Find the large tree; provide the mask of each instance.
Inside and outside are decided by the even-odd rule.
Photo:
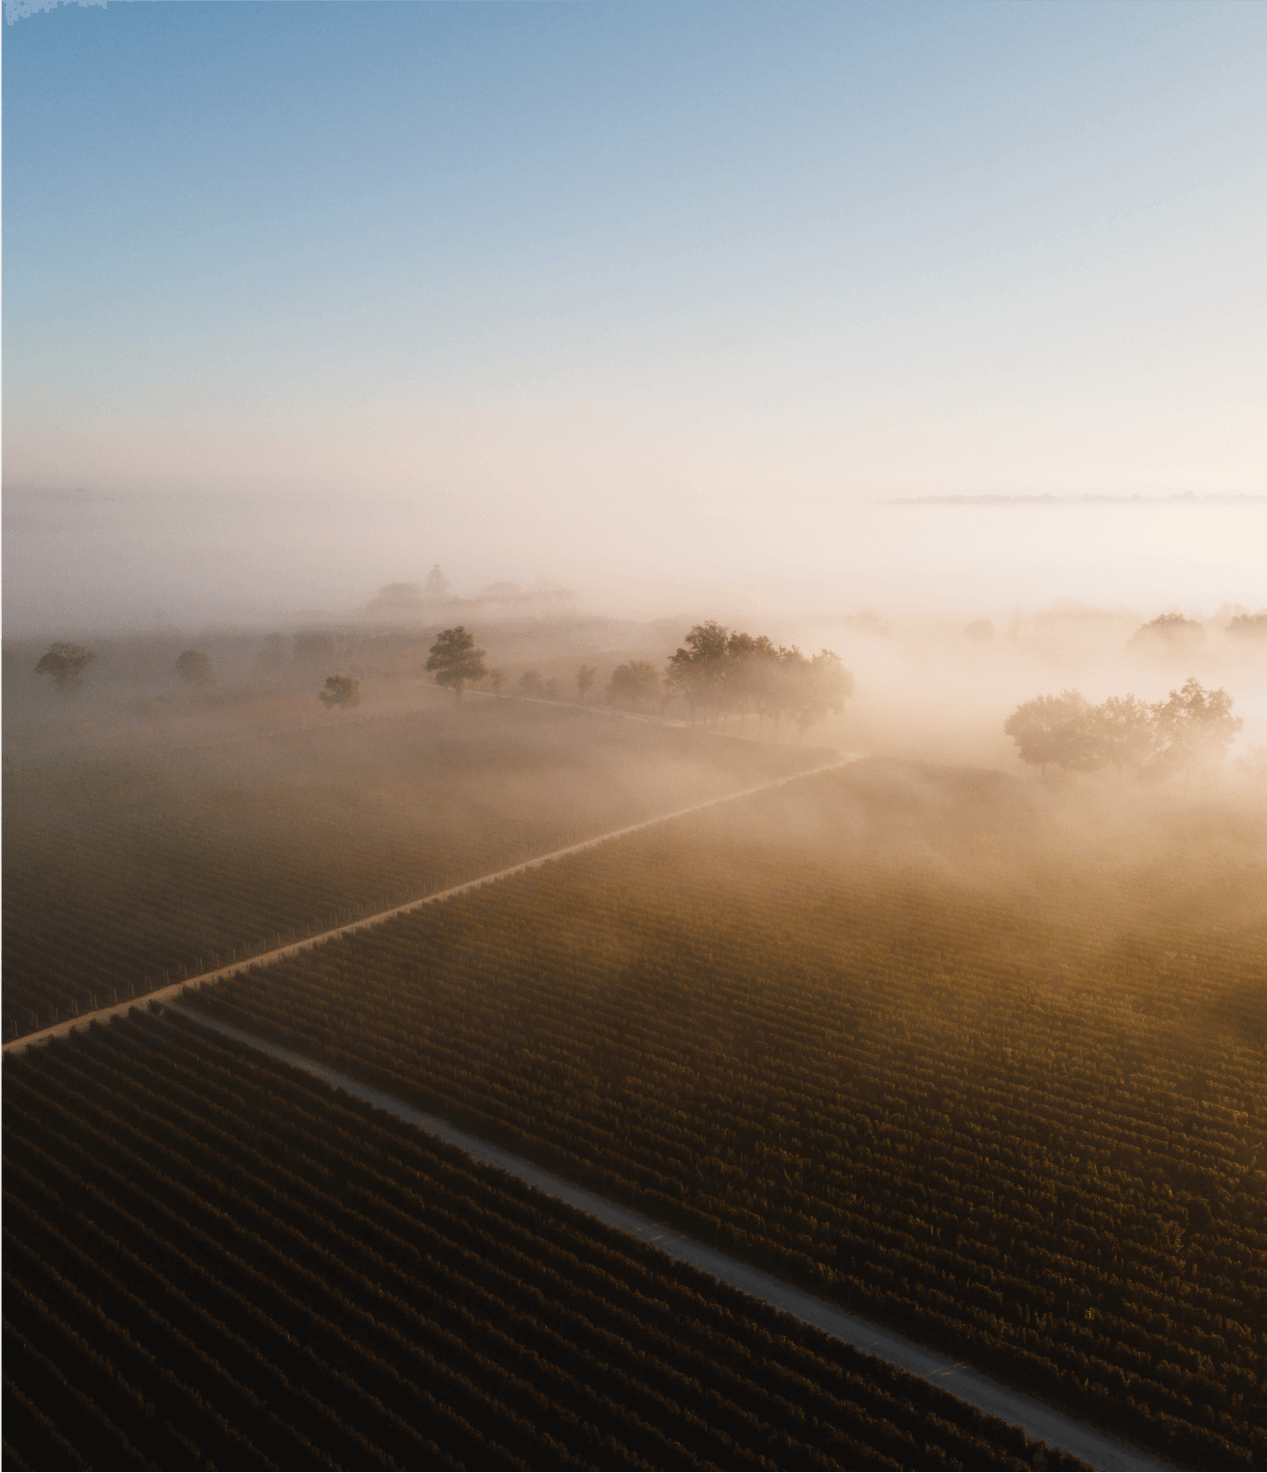
[[[692,627],[685,638],[685,647],[680,647],[668,660],[665,679],[670,690],[684,697],[694,718],[697,709],[703,709],[705,713],[716,714],[722,705],[730,632],[721,624],[710,620]]]
[[[476,648],[474,636],[461,625],[440,632],[430,649],[425,669],[435,673],[436,683],[454,690],[456,699],[460,700],[464,686],[484,678],[487,672],[484,662],[485,650]]]
[[[1232,714],[1233,698],[1222,688],[1208,692],[1194,677],[1190,677],[1179,691],[1171,690],[1167,701],[1155,703],[1151,710],[1160,751],[1159,760],[1162,766],[1182,770],[1186,779],[1196,770],[1215,766],[1222,761],[1243,724],[1242,718]]]
[[[55,642],[34,667],[35,673],[50,676],[58,693],[68,694],[81,684],[84,669],[96,658],[95,653],[84,647],[65,642]]]
[[[1093,710],[1079,692],[1068,689],[1058,696],[1041,696],[1020,704],[1004,724],[1004,733],[1015,740],[1022,761],[1039,766],[1044,775],[1048,764],[1055,764],[1064,769],[1092,770],[1104,763],[1096,739],[1096,723]]]
[[[597,672],[596,667],[584,664],[580,664],[575,679],[579,702],[584,703],[589,691],[595,680]]]

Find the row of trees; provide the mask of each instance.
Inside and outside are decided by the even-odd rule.
[[[795,646],[776,645],[768,638],[731,630],[712,620],[693,626],[662,672],[650,660],[634,659],[616,667],[604,692],[608,702],[636,709],[659,703],[662,713],[675,696],[684,699],[692,718],[712,723],[726,716],[769,718],[776,725],[789,715],[802,733],[828,715],[839,713],[854,687],[853,677],[834,652],[824,649],[809,658]],[[505,672],[485,666],[485,653],[462,625],[441,631],[431,648],[425,667],[442,687],[452,689],[459,700],[464,688],[487,678],[494,693],[500,694],[506,683]],[[557,679],[543,681],[538,671],[528,671],[518,681],[524,696],[561,700],[563,691]],[[596,679],[596,668],[582,664],[576,675],[577,698],[583,702]]]
[[[1223,689],[1208,691],[1192,676],[1179,691],[1172,690],[1166,700],[1148,704],[1135,696],[1111,697],[1094,707],[1076,689],[1039,697],[1020,704],[1004,724],[1003,731],[1015,741],[1021,759],[1043,770],[1051,763],[1064,770],[1090,772],[1112,765],[1120,776],[1124,767],[1161,774],[1179,770],[1186,776],[1221,763],[1242,725],[1242,718],[1232,714],[1233,698]]]

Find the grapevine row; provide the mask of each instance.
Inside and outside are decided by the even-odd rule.
[[[57,1437],[71,1448],[67,1466],[728,1466],[1060,1466],[1061,1458],[925,1383],[872,1360],[568,1208],[301,1074],[187,1024],[140,1014],[8,1061],[4,1070],[8,1373],[13,1383],[17,1457],[29,1463]]]

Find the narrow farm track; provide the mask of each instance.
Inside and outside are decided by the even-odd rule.
[[[172,1010],[197,1025],[208,1028],[322,1080],[468,1153],[476,1162],[491,1165],[617,1229],[654,1244],[660,1251],[862,1350],[946,1390],[974,1408],[1023,1428],[1027,1436],[1071,1453],[1098,1470],[1137,1470],[1166,1468],[1159,1460],[977,1372],[962,1363],[947,1363],[945,1355],[900,1336],[581,1187],[344,1074],[202,1013],[176,1005]]]
[[[3,1045],[3,1053],[20,1052],[33,1045],[67,1035],[76,1028],[124,1014],[139,1002],[163,1002],[176,999],[187,989],[274,964],[315,945],[368,928],[427,905],[431,905],[542,866],[553,861],[693,813],[792,783],[861,760],[856,753],[794,774],[638,822],[548,852],[525,861],[399,905],[348,924],[317,932],[303,939],[238,962],[207,971],[104,1008],[88,1012],[11,1040]]]

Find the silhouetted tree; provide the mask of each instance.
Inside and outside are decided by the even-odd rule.
[[[205,651],[189,649],[182,652],[176,662],[177,671],[186,682],[198,686],[204,686],[213,683],[215,678],[210,658]]]
[[[530,698],[540,698],[543,691],[543,682],[540,673],[534,669],[521,674],[518,684],[523,695]]]
[[[475,647],[474,637],[461,625],[440,632],[430,649],[425,669],[434,672],[437,684],[454,690],[456,699],[460,700],[465,685],[483,678],[487,673],[483,660],[485,652]]]
[[[55,642],[41,658],[34,668],[36,674],[50,676],[58,693],[68,694],[82,683],[83,672],[96,657],[95,653],[84,647],[65,642]]]
[[[606,691],[606,699],[610,702],[627,703],[638,709],[643,701],[653,698],[659,690],[660,680],[654,664],[648,660],[634,660],[618,666],[613,672]]]
[[[488,672],[488,680],[495,697],[499,698],[507,680],[505,671],[500,668],[494,668]]]
[[[1042,696],[1021,704],[1004,723],[1004,733],[1015,740],[1022,761],[1039,766],[1044,774],[1048,764],[1053,763],[1064,769],[1092,770],[1104,761],[1097,749],[1095,722],[1092,709],[1079,692],[1068,690],[1057,696]]]
[[[1122,697],[1110,697],[1094,710],[1093,740],[1103,758],[1114,766],[1120,779],[1123,764],[1138,768],[1146,764],[1157,749],[1157,734],[1150,708],[1133,694]]]
[[[576,674],[576,687],[578,694],[578,699],[582,704],[586,699],[587,695],[595,680],[597,672],[596,667],[581,664]]]
[[[544,693],[545,698],[552,701],[561,701],[563,696],[561,681],[554,675],[545,680]]]
[[[685,638],[685,647],[681,647],[667,660],[666,685],[686,699],[693,720],[697,707],[713,713],[719,711],[722,701],[730,633],[723,625],[711,620],[692,627]]]
[[[1222,761],[1243,724],[1242,718],[1232,714],[1233,699],[1223,688],[1207,692],[1194,676],[1189,678],[1178,692],[1172,689],[1166,702],[1158,702],[1151,708],[1159,749],[1158,763],[1162,767],[1178,767],[1188,779],[1195,768],[1213,766]]]
[[[328,676],[325,682],[326,689],[318,694],[318,698],[328,709],[343,708],[359,704],[361,699],[359,681],[347,676]]]

